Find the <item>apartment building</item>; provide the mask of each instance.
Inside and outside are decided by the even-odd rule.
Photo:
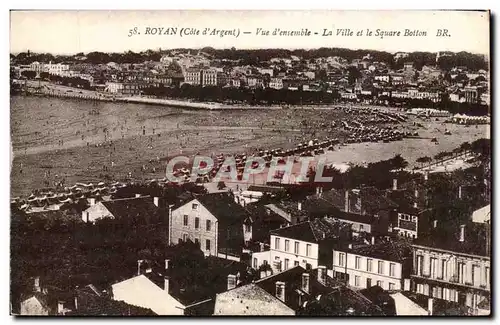
[[[348,247],[333,249],[333,261],[332,268],[334,277],[356,288],[369,288],[373,286],[378,286],[386,290],[393,291],[403,289],[403,280],[409,277],[411,269],[411,247],[403,242],[380,241],[376,244],[373,240],[373,244],[354,245],[350,244]]]
[[[460,226],[458,237],[446,240],[442,229],[434,232],[431,236],[417,240],[413,245],[413,253],[412,288],[414,292],[435,298],[455,302],[468,307],[470,314],[478,314],[482,309],[489,308],[491,285],[491,269],[489,251],[489,240],[484,236],[487,232],[485,228],[488,224],[469,224]]]
[[[292,226],[286,227],[271,231],[270,236],[270,251],[254,253],[252,256],[252,267],[258,269],[261,265],[269,264],[274,272],[279,272],[297,266],[317,268],[320,263],[326,265],[331,264],[331,255],[332,243],[342,237],[348,237],[350,233],[349,226],[337,221],[332,218],[318,218],[311,221],[302,222]]]

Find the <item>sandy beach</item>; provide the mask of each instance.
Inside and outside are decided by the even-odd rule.
[[[347,116],[340,110],[303,110],[299,109],[214,111],[194,110],[139,104],[107,102],[96,102],[51,98],[12,96],[11,101],[11,141],[13,149],[13,160],[11,174],[11,195],[16,196],[29,194],[32,190],[64,179],[65,184],[71,185],[80,181],[96,181],[105,179],[124,179],[130,172],[135,179],[163,178],[168,157],[183,155],[253,152],[258,149],[291,148],[300,142],[316,137],[320,139],[327,137],[343,139],[347,134],[339,125],[331,128],[331,121],[338,123]],[[432,157],[439,152],[454,149],[465,141],[470,141],[487,136],[486,126],[466,126],[443,123],[444,119],[418,120],[424,127],[413,126],[414,116],[408,121],[397,126],[399,130],[418,131],[421,138],[404,140],[388,143],[360,143],[336,146],[335,150],[324,153],[328,162],[362,164],[391,158],[399,153],[413,166],[416,159],[425,155]],[[444,128],[450,129],[451,136],[444,136]],[[430,143],[433,137],[439,138],[439,144]],[[255,182],[263,179],[257,175]]]

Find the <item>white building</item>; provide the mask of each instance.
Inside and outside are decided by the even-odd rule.
[[[409,247],[401,254],[402,249],[396,247],[391,243],[383,242],[375,245],[350,246],[345,249],[333,249],[333,264],[332,268],[334,277],[346,281],[351,286],[358,288],[368,288],[376,285],[390,291],[401,290],[403,286],[403,269],[405,264],[409,275],[411,264],[407,265],[407,261],[411,261],[411,251]],[[402,260],[402,258],[407,258],[407,260]]]
[[[269,264],[274,272],[280,272],[296,266],[317,268],[319,264],[319,257],[320,243],[325,240],[337,237],[339,233],[338,230],[343,229],[345,235],[349,233],[348,228],[330,218],[323,218],[309,221],[271,231],[270,240],[270,251],[254,253],[252,256],[252,267],[257,269],[264,264]]]
[[[277,89],[282,89],[283,87],[283,78],[279,78],[277,77],[275,78],[271,78],[269,85],[270,88]]]

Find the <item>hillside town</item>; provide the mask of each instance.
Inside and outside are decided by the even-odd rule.
[[[96,52],[71,56],[55,57],[49,54],[36,54],[28,52],[11,55],[11,79],[47,81],[72,87],[96,90],[102,95],[115,97],[138,96],[185,98],[203,101],[215,101],[229,103],[250,103],[249,96],[242,95],[241,91],[253,94],[255,104],[290,104],[297,105],[342,102],[418,107],[441,107],[472,115],[484,115],[489,113],[489,64],[484,57],[464,52],[411,53],[401,52],[394,53],[367,51],[362,52],[322,51],[292,55],[290,51],[271,50],[241,58],[235,59],[243,50],[227,50],[219,51],[209,48],[198,50],[151,50],[139,53],[129,52],[121,55]],[[205,92],[201,88],[211,89]],[[220,88],[217,92],[211,88]]]

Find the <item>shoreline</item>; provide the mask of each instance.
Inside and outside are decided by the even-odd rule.
[[[10,96],[22,96],[49,97],[83,100],[109,102],[119,102],[137,104],[143,104],[159,106],[166,106],[187,109],[194,109],[214,111],[227,110],[292,110],[296,109],[311,110],[329,110],[341,107],[364,107],[372,109],[384,109],[389,110],[398,108],[360,103],[337,103],[325,105],[326,104],[292,105],[252,105],[243,103],[237,104],[228,104],[213,102],[203,102],[188,100],[161,98],[154,98],[142,96],[112,96],[94,91],[51,84],[46,84],[33,92],[34,87],[29,87],[29,91],[20,91]]]

